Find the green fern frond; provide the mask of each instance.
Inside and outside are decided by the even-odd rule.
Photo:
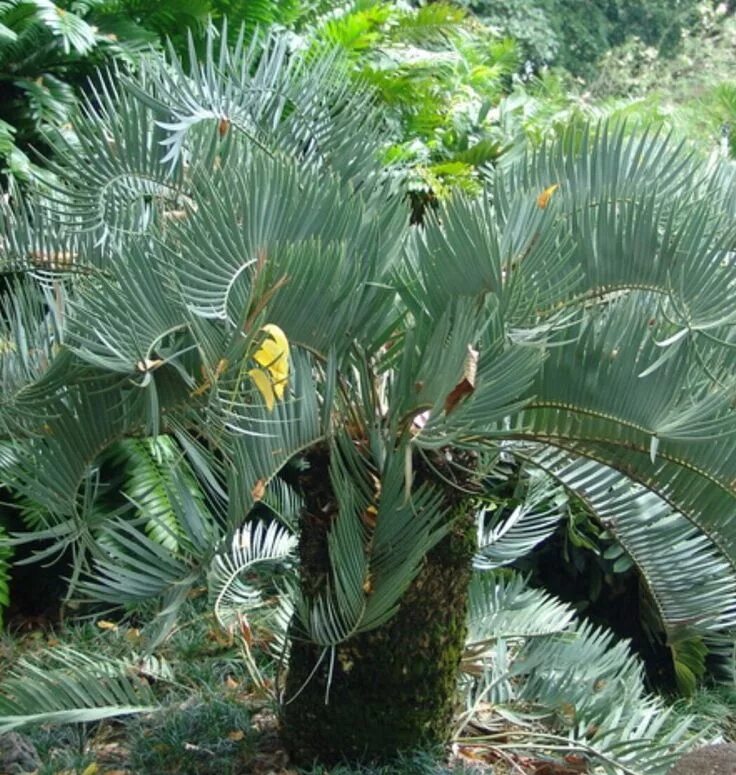
[[[169,436],[160,436],[154,439],[123,439],[105,454],[113,465],[125,467],[125,476],[122,488],[126,497],[135,505],[137,516],[146,520],[146,531],[150,537],[176,554],[182,536],[182,527],[178,524],[170,497],[176,486],[175,477],[180,477],[179,481],[189,487],[194,501],[203,505],[202,494],[182,452]]]

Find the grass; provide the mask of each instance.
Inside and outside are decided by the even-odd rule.
[[[451,768],[443,762],[443,752],[420,752],[405,756],[389,767],[345,766],[299,770],[289,767],[288,758],[278,740],[273,685],[276,667],[264,658],[258,666],[264,670],[265,686],[256,687],[246,669],[237,643],[220,631],[203,600],[192,600],[187,606],[177,627],[158,652],[173,668],[173,680],[152,685],[163,710],[159,712],[90,724],[39,727],[23,730],[35,746],[43,763],[36,775],[224,775],[280,773],[314,775],[474,775],[482,770],[461,764]],[[134,625],[102,619],[26,631],[7,631],[0,633],[0,674],[21,657],[63,644],[86,653],[121,657],[142,646],[142,634]],[[132,622],[145,618],[133,616]]]
[[[418,751],[385,766],[349,765],[293,769],[278,739],[275,697],[276,665],[261,657],[259,666],[263,671],[263,685],[257,686],[246,669],[238,643],[219,630],[203,599],[189,601],[179,624],[158,653],[172,666],[172,680],[152,682],[152,688],[163,709],[159,712],[90,724],[36,727],[25,732],[36,746],[43,764],[36,775],[265,775],[471,775],[537,772],[540,761],[493,754],[492,749],[476,750],[477,760],[468,747],[448,763],[444,751]],[[87,653],[119,657],[143,647],[142,634],[133,624],[101,620],[67,624],[61,627],[0,633],[0,673],[22,656],[62,644]],[[736,690],[723,687],[699,690],[692,698],[674,702],[674,714],[696,714],[710,733],[720,734],[727,739],[736,739]]]

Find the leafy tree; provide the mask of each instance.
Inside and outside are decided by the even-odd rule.
[[[603,126],[564,138],[499,169],[481,198],[454,197],[414,228],[392,181],[379,162],[383,124],[370,90],[356,90],[340,58],[292,55],[285,37],[228,47],[210,39],[205,60],[187,70],[177,59],[149,66],[144,77],[105,79],[74,125],[79,142],[56,147],[58,186],[4,208],[3,268],[22,275],[4,298],[2,433],[12,443],[2,462],[5,482],[43,507],[47,558],[72,545],[76,556],[70,594],[117,604],[163,598],[152,641],[158,643],[188,592],[209,568],[219,618],[227,621],[227,603],[255,599],[246,573],[257,563],[285,558],[292,543],[279,525],[244,521],[263,504],[298,521],[297,579],[286,574],[289,662],[282,712],[284,738],[297,759],[395,755],[397,750],[446,740],[465,637],[472,565],[493,570],[545,538],[564,514],[565,492],[581,498],[642,571],[686,680],[695,680],[705,639],[732,639],[736,606],[736,559],[733,383],[733,177],[728,168],[705,169],[684,150],[656,136],[629,137]],[[616,657],[605,656],[611,640],[584,625],[528,652],[513,673],[502,672],[505,638],[477,630],[476,653],[483,655],[478,703],[501,683],[512,694],[515,675],[532,676],[525,695],[562,706],[563,686],[581,681],[581,651],[569,651],[562,676],[550,668],[567,635],[610,667],[601,686],[587,688],[575,728],[620,744],[606,717],[640,737],[664,723],[642,694],[639,672],[620,646]],[[171,437],[205,493],[196,499],[183,471],[164,487],[177,527],[176,548],[152,534],[149,515],[107,514],[96,508],[105,483],[99,455],[122,439]],[[498,523],[484,495],[485,482],[511,464],[523,467],[526,507]],[[14,675],[5,695],[4,716],[22,723],[23,675]],[[74,682],[61,678],[68,692],[35,719],[62,718]],[[609,685],[632,687],[614,719]],[[112,714],[111,693],[83,693],[84,700]],[[288,486],[279,473],[297,457],[301,463]],[[498,532],[512,536],[513,549],[498,550]],[[135,707],[127,678],[118,694]],[[523,636],[534,637],[529,610]]]
[[[505,150],[508,138],[500,133],[493,119],[493,110],[507,92],[518,63],[516,45],[454,4],[439,2],[415,8],[391,2],[374,1],[346,3],[339,12],[317,13],[301,30],[300,39],[313,53],[337,48],[350,63],[355,82],[371,85],[385,112],[394,142],[385,150],[385,158],[395,171],[405,176],[414,207],[414,220],[420,220],[426,206],[446,197],[456,188],[474,194],[481,189],[485,165],[495,162]]]
[[[682,32],[697,20],[699,0],[595,0],[583,3],[572,0],[524,0],[512,4],[495,0],[463,0],[462,4],[470,9],[480,17],[498,25],[521,43],[527,56],[537,64],[544,62],[564,67],[574,74],[589,77],[595,74],[597,60],[611,48],[620,44],[629,38],[635,37],[665,53],[671,53],[680,43]]]

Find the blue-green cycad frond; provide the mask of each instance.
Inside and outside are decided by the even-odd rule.
[[[256,493],[270,483],[287,462],[325,437],[325,423],[318,385],[315,381],[313,361],[308,353],[294,349],[291,358],[290,377],[284,400],[276,403],[272,411],[266,407],[260,394],[251,385],[244,390],[240,380],[234,380],[229,386],[226,382],[219,387],[219,399],[213,410],[212,424],[225,430],[225,435],[215,435],[230,464],[227,469],[229,498],[228,511],[233,525],[237,525],[243,514],[248,513],[256,501]]]
[[[253,618],[262,623],[270,622],[279,628],[289,620],[292,556],[296,539],[292,530],[274,519],[245,519],[249,512],[241,510],[237,518],[228,523],[227,507],[204,499],[186,464],[179,461],[175,468],[169,471],[162,485],[168,514],[163,536],[151,531],[150,516],[145,501],[134,504],[144,511],[136,520],[107,520],[99,551],[78,586],[78,592],[85,599],[104,602],[117,606],[155,600],[159,605],[159,613],[144,630],[149,649],[154,649],[170,631],[181,607],[195,587],[206,586],[220,624],[229,631],[239,630],[238,623]],[[254,500],[275,503],[267,490],[278,486],[263,484],[263,492]],[[279,566],[286,571],[280,584],[275,571]],[[262,577],[256,577],[259,570],[266,571]]]
[[[529,587],[521,576],[515,574],[507,577],[500,574],[484,573],[475,573],[471,582],[469,601],[467,646],[469,653],[466,658],[472,658],[472,654],[487,649],[500,639],[510,639],[539,637],[565,631],[576,616],[572,607],[555,599],[545,591]]]
[[[188,70],[172,51],[168,66],[154,67],[149,74],[153,88],[148,100],[169,115],[158,124],[166,131],[164,163],[177,164],[192,155],[199,166],[205,161],[227,164],[229,151],[244,143],[271,153],[283,152],[332,171],[346,179],[358,182],[368,174],[376,173],[376,151],[379,145],[377,113],[368,109],[372,98],[347,77],[346,66],[334,50],[312,62],[303,54],[292,50],[288,36],[268,34],[257,36],[247,45],[241,35],[233,48],[228,45],[227,30],[221,32],[211,29],[207,35],[204,58],[191,57],[192,65]],[[192,138],[200,156],[190,153]],[[210,154],[201,154],[208,145]]]
[[[104,532],[91,560],[84,568],[84,573],[76,591],[86,600],[100,601],[116,606],[155,600],[159,603],[160,611],[144,630],[149,650],[153,650],[169,632],[193,588],[204,583],[205,575],[218,545],[228,530],[224,516],[216,504],[204,503],[183,470],[175,469],[165,487],[165,497],[170,509],[169,522],[174,526],[176,543],[161,540],[161,536],[151,532],[147,514],[137,520],[108,518],[104,526]]]
[[[281,157],[274,159],[257,152],[243,156],[238,166],[224,170],[215,181],[202,181],[193,195],[195,211],[169,229],[169,274],[173,276],[191,315],[223,321],[229,326],[242,326],[247,319],[264,308],[263,299],[268,300],[264,322],[279,325],[294,344],[303,344],[325,355],[332,345],[342,352],[358,337],[364,336],[374,318],[379,320],[394,295],[381,285],[389,280],[389,271],[398,258],[398,250],[404,219],[400,210],[387,208],[375,213],[375,196],[383,190],[373,184],[356,193],[333,173],[306,168],[292,159]]]
[[[278,597],[281,605],[291,606],[291,602],[284,589],[280,590],[274,571],[275,567],[293,565],[297,538],[290,530],[277,522],[254,521],[246,523],[243,527],[235,531],[229,541],[224,543],[213,559],[207,573],[208,598],[220,626],[231,631],[237,628],[240,622],[264,611],[263,619],[275,618],[277,622],[284,619],[278,605],[272,601]],[[267,584],[258,584],[257,573],[266,570]],[[263,586],[269,586],[268,594],[272,600],[265,599]],[[275,617],[267,616],[275,612]]]
[[[567,348],[552,348],[532,390],[537,395],[512,425],[511,436],[536,439],[613,466],[660,495],[712,539],[730,563],[734,563],[736,538],[729,524],[736,494],[733,489],[736,460],[725,440],[734,432],[734,416],[729,397],[734,375],[724,370],[722,361],[714,361],[721,374],[720,384],[703,368],[693,343],[666,345],[672,349],[667,358],[660,358],[661,349],[656,338],[658,321],[649,315],[647,297],[635,294],[615,300],[580,325],[578,338]]]
[[[73,119],[75,137],[73,141],[57,140],[53,168],[61,182],[54,186],[46,207],[58,219],[93,235],[96,242],[114,247],[124,245],[130,238],[143,235],[161,226],[189,202],[182,164],[173,168],[162,164],[162,145],[168,134],[158,123],[163,114],[119,85],[122,73],[112,72],[100,79],[81,110]]]
[[[478,550],[473,564],[476,569],[490,570],[510,564],[529,553],[556,531],[562,519],[566,516],[568,500],[563,488],[541,469],[529,468],[519,478],[517,489],[521,490],[518,497],[521,502],[512,509],[503,509],[504,503],[493,503],[491,507],[482,504],[477,516],[478,524]]]
[[[416,255],[410,258],[417,274],[413,284],[418,285],[429,309],[435,312],[446,304],[448,299],[464,296],[484,299],[486,304],[499,307],[507,325],[524,325],[539,317],[542,310],[555,306],[557,300],[580,285],[582,278],[580,270],[570,259],[573,244],[568,224],[548,210],[537,205],[537,191],[522,188],[510,194],[499,183],[498,191],[492,191],[494,199],[487,195],[473,201],[457,197],[443,205],[436,214],[427,218],[427,226],[417,238]]]
[[[531,722],[543,717],[550,722],[548,729],[526,730],[510,742],[505,728],[503,742],[523,753],[526,741],[577,756],[609,775],[624,771],[633,775],[664,775],[683,752],[703,739],[688,716],[675,717],[660,699],[646,693],[643,666],[632,654],[627,641],[618,641],[604,631],[577,619],[572,608],[539,590],[529,588],[520,577],[485,573],[475,575],[470,587],[469,640],[463,663],[466,708],[459,723],[471,722],[477,731],[487,729],[485,740],[493,747],[498,729],[486,724],[485,705],[492,702],[496,713]]]
[[[185,307],[179,296],[166,284],[166,266],[156,251],[135,241],[112,262],[105,274],[92,283],[79,283],[75,294],[69,300],[67,346],[80,360],[101,371],[123,375],[143,386],[149,382],[155,369],[178,358],[192,343],[186,338],[187,322]]]
[[[588,505],[599,522],[618,542],[633,562],[648,593],[652,598],[669,643],[673,644],[691,637],[717,632],[733,634],[736,630],[736,572],[732,556],[724,555],[717,536],[711,535],[706,526],[695,525],[661,498],[614,470],[593,460],[578,459],[566,453],[550,449],[535,449],[532,459]]]
[[[92,467],[98,456],[109,444],[130,430],[142,426],[143,406],[137,396],[130,397],[126,391],[111,389],[110,381],[87,382],[88,391],[73,390],[63,399],[58,399],[48,408],[49,414],[36,436],[29,439],[17,438],[17,460],[5,471],[14,489],[43,505],[49,512],[69,519],[78,513],[84,483],[92,473]]]
[[[118,659],[84,654],[69,648],[59,647],[40,656],[23,657],[0,680],[0,732],[6,732],[29,724],[90,722],[117,716],[149,712],[157,709],[158,705],[147,679],[166,680],[172,678],[168,666],[161,659],[132,657],[125,659]]]
[[[690,347],[670,345],[667,359],[661,357],[663,349],[657,335],[657,320],[648,316],[656,302],[649,296],[630,295],[620,297],[586,316],[577,327],[570,330],[571,342],[565,347],[552,347],[532,388],[536,397],[530,404],[525,415],[531,427],[543,434],[571,439],[606,438],[613,442],[626,440],[645,447],[656,436],[664,446],[667,442],[711,440],[734,432],[736,419],[730,411],[728,388],[734,377],[729,377],[724,389],[717,389],[710,375],[703,372]]]
[[[353,447],[353,441],[343,432],[333,444],[330,457],[330,478],[335,500],[324,517],[331,522],[328,533],[329,571],[321,588],[309,598],[302,589],[297,592],[295,608],[299,627],[312,641],[325,647],[333,646],[356,634],[376,628],[388,621],[395,612],[404,593],[419,572],[424,555],[447,533],[451,508],[444,500],[442,491],[426,483],[414,487],[410,493],[411,482],[407,480],[405,449],[386,450],[382,465],[377,466]]]
[[[0,201],[0,273],[27,273],[36,275],[42,278],[89,274],[103,266],[108,259],[92,233],[82,230],[82,221],[74,217],[66,206],[61,204],[51,208],[42,193],[32,191],[11,198],[11,202]]]
[[[10,283],[8,293],[3,294],[0,301],[0,376],[3,388],[0,403],[0,433],[7,435],[11,433],[22,434],[38,431],[43,422],[37,415],[46,413],[49,396],[40,396],[34,388],[36,383],[46,375],[61,349],[64,339],[64,321],[58,305],[60,297],[55,298],[52,289],[45,289],[31,279],[22,278]]]
[[[554,193],[580,205],[586,202],[598,203],[625,191],[636,197],[659,191],[664,197],[687,193],[695,187],[707,184],[710,174],[687,145],[673,137],[656,131],[628,131],[628,126],[604,122],[587,122],[582,133],[575,128],[537,148],[527,151],[526,158],[509,165],[496,180],[507,193],[506,199],[516,191],[527,189],[539,193],[555,183],[561,187]]]
[[[567,303],[576,298],[594,302],[612,294],[640,289],[657,293],[671,302],[670,317],[682,328],[697,332],[734,318],[725,292],[734,276],[733,263],[724,260],[734,241],[734,228],[721,175],[702,164],[693,154],[670,138],[625,132],[625,127],[613,128],[605,124],[588,128],[577,145],[572,145],[572,135],[522,160],[495,176],[491,189],[498,208],[508,214],[522,192],[529,201],[535,199],[555,221],[566,223],[572,240],[567,261],[583,274],[579,282],[562,290],[557,302]],[[556,186],[544,202],[543,193]]]

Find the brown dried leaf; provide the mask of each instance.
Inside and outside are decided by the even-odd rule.
[[[543,190],[538,196],[537,199],[537,204],[541,209],[545,209],[548,205],[553,194],[559,188],[559,184],[554,184]]]
[[[264,497],[266,490],[266,479],[258,479],[254,485],[251,491],[251,495],[254,501],[258,502]]]
[[[461,379],[455,387],[446,398],[444,406],[446,414],[450,413],[462,399],[472,394],[475,390],[479,353],[472,346],[468,346],[468,351],[463,368],[463,374]]]

